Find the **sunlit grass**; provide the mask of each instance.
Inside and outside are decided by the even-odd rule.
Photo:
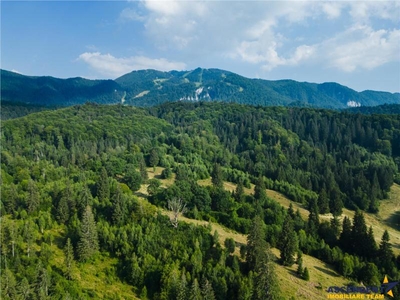
[[[305,281],[296,275],[297,263],[290,267],[284,267],[277,263],[275,265],[277,277],[283,296],[287,299],[294,296],[294,299],[326,299],[327,295],[326,291],[329,286],[343,286],[349,281],[338,274],[333,267],[318,259],[308,255],[303,255],[303,266],[309,268],[310,277],[310,281]],[[195,220],[180,215],[179,221],[197,225],[211,227],[211,235],[217,230],[221,247],[224,247],[224,241],[228,238],[234,239],[236,243],[235,255],[240,255],[240,245],[247,243],[247,236],[234,231],[219,224],[202,220]],[[267,195],[285,207],[289,207],[289,204],[292,202],[295,209],[299,208],[301,214],[305,219],[308,215],[308,211],[301,205],[291,201],[286,197],[280,193],[272,190],[267,190]],[[229,182],[224,182],[224,187],[226,190],[233,191],[236,189],[236,184]],[[199,180],[198,184],[204,186],[211,185],[211,178]],[[278,261],[280,251],[274,247],[272,251],[275,257]],[[164,186],[168,186],[174,183],[170,179],[168,183],[164,180],[161,180]],[[249,189],[245,189],[245,193],[249,194],[254,192],[254,185]],[[164,215],[171,216],[171,212],[161,208],[161,211]],[[156,175],[162,171],[156,170]]]

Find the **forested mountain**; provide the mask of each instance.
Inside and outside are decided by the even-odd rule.
[[[1,103],[0,116],[0,120],[5,120],[17,118],[36,112],[47,110],[57,109],[57,107],[53,106],[45,106],[30,104],[22,103],[18,102],[6,101],[2,100]]]
[[[4,70],[1,70],[1,99],[3,100],[45,106],[66,106],[83,103],[90,101],[104,104],[120,102],[123,92],[119,91],[119,86],[112,80],[90,80],[78,77],[76,78],[61,79],[47,76],[35,77],[37,76],[27,76]]]
[[[190,71],[176,71],[164,72],[153,70],[147,70],[133,71],[114,80],[89,80],[81,78],[59,79],[51,77],[34,77],[22,75],[3,70],[1,72],[2,85],[1,90],[3,100],[14,101],[44,105],[59,105],[64,106],[76,104],[82,104],[89,101],[98,103],[111,104],[122,103],[137,106],[150,106],[172,101],[218,101],[267,106],[279,105],[288,106],[303,106],[338,109],[354,106],[372,106],[386,103],[391,104],[400,104],[400,94],[383,92],[369,91],[358,92],[336,83],[325,83],[319,84],[286,80],[271,81],[258,79],[250,79],[231,72],[217,69],[205,69],[200,68]]]
[[[278,299],[286,296],[280,294],[269,247],[277,247],[280,251],[280,263],[288,267],[297,262],[299,276],[307,280],[311,271],[302,265],[301,253],[312,255],[334,265],[339,273],[351,280],[379,286],[385,274],[394,282],[400,277],[400,257],[394,257],[389,235],[385,232],[378,246],[375,242],[373,229],[366,226],[363,211],[376,212],[394,182],[400,183],[400,115],[365,115],[307,108],[261,107],[222,103],[198,103],[178,102],[147,108],[137,108],[128,106],[88,104],[30,114],[24,117],[3,122],[1,141],[1,204],[2,224],[1,239],[2,267],[1,293],[4,298],[33,299],[51,297],[67,299],[114,298],[109,294],[101,296],[100,287],[84,288],[79,280],[81,272],[112,259],[116,261],[116,268],[106,268],[104,283],[125,282],[132,287],[131,292],[142,299]],[[147,183],[148,201],[157,206],[183,212],[187,217],[217,222],[229,228],[248,235],[247,245],[241,245],[240,258],[236,255],[234,242],[228,240],[222,248],[217,235],[208,228],[171,221],[137,198],[142,183]],[[285,209],[268,197],[265,188],[276,190],[307,207],[310,213],[306,220],[291,208]],[[167,178],[171,183],[162,187],[159,179],[149,179],[146,167],[163,167],[162,178]],[[339,217],[344,206],[357,210],[353,220]],[[238,184],[235,193],[226,191],[223,184],[225,180]],[[330,222],[322,221],[319,215],[330,212],[334,216]],[[211,178],[212,186],[198,185],[198,180]],[[244,189],[255,183],[254,194],[245,194]],[[400,294],[396,286],[394,293],[398,300]]]

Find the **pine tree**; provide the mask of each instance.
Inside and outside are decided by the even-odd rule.
[[[378,248],[377,247],[375,240],[375,239],[372,226],[370,226],[368,230],[367,237],[365,245],[364,245],[366,249],[365,252],[368,258],[374,259],[376,257]]]
[[[379,209],[379,203],[378,199],[381,198],[381,189],[377,175],[376,171],[375,170],[373,177],[369,194],[370,202],[368,210],[373,213],[377,213]]]
[[[262,206],[267,202],[267,198],[266,189],[264,181],[264,178],[261,176],[259,176],[254,189],[254,198],[256,201],[256,203]]]
[[[319,222],[319,215],[317,203],[315,199],[312,199],[309,205],[309,210],[310,212],[308,217],[307,228],[307,233],[314,237],[316,237],[318,234]]]
[[[262,251],[260,251],[260,255],[257,260],[257,264],[256,266],[253,287],[252,300],[275,300],[280,299],[280,291],[279,286],[277,281],[273,263],[271,258],[272,256],[269,247],[267,243],[265,243]]]
[[[99,181],[97,187],[97,195],[100,202],[101,203],[109,199],[110,195],[110,191],[109,180],[107,172],[105,168],[102,168]]]
[[[195,245],[195,249],[190,259],[193,269],[193,274],[198,274],[201,272],[203,265],[203,257],[199,244],[198,240],[196,238]]]
[[[298,247],[297,242],[297,238],[293,228],[292,220],[289,214],[287,214],[284,221],[279,239],[279,248],[281,252],[281,263],[285,266],[292,266],[294,263],[294,255],[296,252]]]
[[[391,272],[391,271],[393,267],[394,266],[393,261],[394,256],[391,244],[390,243],[390,239],[389,234],[387,230],[385,230],[381,240],[381,242],[379,246],[378,258],[379,264],[382,268],[384,268],[387,273]]]
[[[331,212],[334,216],[340,216],[342,213],[343,206],[342,195],[339,189],[339,188],[336,187],[331,190],[330,195],[329,207]]]
[[[150,153],[149,162],[151,167],[152,165],[153,169],[153,173],[155,173],[156,166],[158,165],[159,161],[159,157],[156,149],[152,149]]]
[[[253,221],[247,240],[247,248],[246,259],[248,270],[256,272],[253,281],[253,288],[252,299],[256,300],[275,299],[279,299],[279,293],[280,295],[279,287],[277,283],[273,265],[271,257],[272,255],[268,244],[265,240],[265,236],[262,219],[258,216],[256,216]]]
[[[4,193],[3,193],[4,199],[2,199],[4,202],[5,208],[7,212],[7,213],[11,214],[15,213],[18,200],[18,194],[16,185],[13,183],[12,182],[8,191],[7,196],[4,195]]]
[[[90,206],[88,206],[85,211],[84,215],[83,215],[79,233],[79,239],[77,247],[77,251],[80,261],[85,261],[89,259],[98,251],[99,247],[97,230],[96,225],[92,211]]]
[[[217,230],[215,230],[213,236],[213,245],[217,246],[219,243],[219,234]]]
[[[114,225],[121,225],[124,223],[126,214],[126,210],[125,203],[123,199],[123,195],[120,187],[118,183],[117,187],[112,197],[113,202],[112,213],[112,220]]]
[[[366,245],[368,241],[367,228],[365,221],[364,215],[363,215],[362,211],[358,210],[355,213],[353,221],[353,225],[351,233],[352,244],[351,242],[352,251],[358,255],[362,257],[367,257],[369,253],[366,253],[366,247],[359,247],[359,245]]]
[[[309,272],[307,267],[305,267],[303,272],[302,277],[304,280],[309,281],[310,277]]]
[[[350,220],[346,215],[343,220],[342,227],[342,231],[340,235],[340,239],[339,240],[341,248],[346,251],[350,251],[352,249],[351,245],[352,239],[352,235],[351,231],[352,229],[352,225]]]
[[[46,299],[49,295],[51,280],[49,271],[44,267],[41,261],[40,259],[36,268],[36,292],[40,300],[41,299]]]
[[[146,182],[148,179],[147,167],[144,159],[143,156],[140,156],[139,161],[139,169],[142,180],[142,182]]]
[[[144,286],[143,287],[140,294],[140,299],[146,300],[147,298],[147,288],[148,287]]]
[[[57,206],[57,212],[56,210],[57,215],[57,219],[60,224],[66,224],[70,217],[70,209],[68,204],[68,200],[66,197],[62,196]]]
[[[13,273],[9,268],[5,268],[4,271],[2,268],[2,271],[0,283],[0,298],[9,299],[15,299],[16,293],[16,282],[15,277]]]
[[[143,277],[143,272],[140,266],[139,265],[139,260],[135,253],[133,253],[131,261],[131,278],[133,285],[138,286],[142,285]]]
[[[189,300],[202,300],[202,297],[200,288],[198,283],[197,278],[194,278],[190,291],[189,296]]]
[[[287,214],[291,217],[292,221],[295,217],[295,214],[292,202],[290,202],[287,212]]]
[[[319,195],[318,200],[318,208],[320,213],[323,214],[329,213],[329,200],[327,196],[326,190],[324,189],[322,189]]]
[[[257,215],[252,222],[252,226],[249,233],[247,237],[247,247],[246,260],[249,270],[253,270],[256,268],[257,262],[258,257],[260,257],[260,252],[264,252],[265,240],[265,235],[263,227],[264,225],[262,219]]]
[[[32,214],[37,211],[40,205],[40,198],[38,190],[36,183],[32,180],[29,180],[28,185],[28,189],[27,208],[27,212],[30,214]]]
[[[24,228],[24,238],[26,242],[27,248],[27,250],[26,248],[28,258],[32,256],[31,255],[35,253],[34,250],[32,253],[31,249],[32,250],[33,243],[35,239],[35,235],[34,224],[31,219],[27,219],[29,220],[25,221]]]
[[[224,244],[228,252],[232,254],[235,250],[235,246],[236,246],[235,242],[233,238],[229,238],[225,239],[225,240]]]
[[[90,190],[88,186],[85,184],[81,193],[80,196],[77,207],[78,211],[78,215],[81,217],[84,213],[87,206],[92,206],[93,202],[93,198]]]
[[[331,220],[330,224],[330,228],[331,228],[333,233],[337,240],[338,236],[339,238],[340,232],[340,222],[338,217],[336,216],[334,216]]]
[[[223,188],[223,176],[221,166],[217,163],[215,163],[211,175],[211,180],[214,187]]]
[[[17,291],[20,298],[21,299],[25,300],[30,299],[31,291],[32,293],[30,285],[26,277],[24,277],[19,284],[17,288]]]
[[[215,300],[215,295],[212,286],[207,279],[204,278],[202,282],[201,291],[202,297],[203,295],[203,300]]]
[[[73,248],[70,238],[68,238],[64,250],[65,258],[64,262],[66,267],[66,270],[65,274],[68,280],[71,280],[72,278],[72,270],[74,261],[74,257]]]
[[[298,259],[298,264],[297,273],[301,278],[302,276],[304,271],[303,264],[303,259],[301,258]]]
[[[63,191],[62,196],[63,197],[67,199],[67,201],[70,213],[72,216],[75,212],[76,214],[76,198],[73,194],[73,190],[72,189],[70,180],[68,179],[66,183],[66,187]]]
[[[240,180],[235,190],[234,197],[237,202],[242,202],[244,194],[244,187],[243,182],[244,181]]]
[[[177,300],[185,300],[188,298],[187,295],[187,282],[186,278],[185,273],[186,272],[182,271],[181,279],[179,283],[177,294]]]

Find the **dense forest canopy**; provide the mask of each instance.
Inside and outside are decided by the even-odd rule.
[[[19,118],[2,122],[1,145],[1,204],[2,224],[1,240],[2,296],[6,298],[37,299],[52,297],[67,299],[100,298],[99,291],[81,287],[76,271],[108,259],[117,259],[117,268],[107,269],[109,282],[121,281],[130,285],[134,294],[143,299],[280,299],[279,286],[275,279],[270,247],[278,248],[281,254],[279,262],[287,267],[299,263],[298,275],[307,280],[310,271],[301,262],[301,253],[312,255],[334,265],[340,274],[350,279],[367,284],[380,284],[384,274],[394,280],[399,278],[400,259],[394,256],[387,231],[376,245],[373,230],[365,225],[364,212],[377,212],[394,182],[400,184],[400,115],[367,115],[307,108],[259,107],[236,104],[199,102],[195,103],[177,102],[144,109],[120,105],[85,104],[56,110],[38,112]],[[172,227],[170,220],[155,209],[172,207],[178,198],[184,200],[186,217],[217,222],[229,228],[248,235],[247,245],[241,245],[240,257],[236,255],[234,242],[228,240],[222,248],[217,235],[210,228],[182,223]],[[268,196],[266,188],[278,191],[309,209],[309,218],[304,219],[290,207],[286,210]],[[160,179],[148,179],[148,168],[163,167],[162,178],[170,180],[171,184],[161,186]],[[344,206],[356,211],[354,219],[340,218]],[[137,198],[144,183],[147,187],[149,204]],[[237,185],[234,194],[224,189],[225,180]],[[319,215],[329,213],[334,216],[330,222],[320,220]],[[199,185],[198,180],[211,178],[211,185]],[[255,184],[253,195],[243,192]]]

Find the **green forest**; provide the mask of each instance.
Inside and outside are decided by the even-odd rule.
[[[332,82],[318,84],[291,80],[278,80],[274,81],[259,79],[252,79],[244,77],[226,70],[197,68],[189,71],[176,71],[164,72],[150,69],[133,71],[113,80],[90,80],[79,77],[63,79],[47,76],[28,76],[0,69],[2,83],[0,87],[2,100],[45,106],[68,106],[90,102],[102,104],[115,104],[122,103],[142,107],[158,105],[166,102],[183,100],[215,102],[217,101],[256,105],[270,106],[277,105],[313,107],[335,109],[347,109],[352,102],[363,107],[381,105],[385,103],[399,105],[400,101],[400,94],[370,90],[358,92],[348,87]]]
[[[313,271],[303,264],[302,255],[310,255],[332,265],[338,273],[354,284],[379,285],[386,274],[391,282],[400,280],[400,256],[395,256],[389,232],[375,238],[374,229],[366,225],[365,213],[379,213],[380,205],[388,199],[391,186],[400,183],[400,115],[352,112],[290,107],[265,107],[217,102],[174,102],[146,108],[88,103],[71,107],[34,112],[22,108],[17,119],[2,113],[1,150],[1,296],[5,299],[288,299],[296,297],[283,294],[275,273],[275,259],[270,248],[280,249],[277,263],[286,266],[298,265],[296,275],[306,283]],[[222,240],[209,227],[180,222],[180,215],[193,219],[218,223],[228,229],[247,235],[247,243],[238,245],[233,239]],[[309,212],[306,219],[291,205],[287,210],[269,196],[265,189],[278,191],[295,203],[303,205]],[[92,271],[93,282],[103,282],[99,285],[82,281],[80,275]],[[120,285],[129,286],[124,295],[113,292],[112,286]],[[162,167],[160,178],[149,178],[149,171]],[[354,218],[342,217],[344,207],[355,211]],[[224,182],[235,183],[236,189],[232,192],[224,189]],[[400,290],[398,286],[393,289],[394,299],[400,299]],[[161,213],[161,209],[175,213],[175,219]],[[211,179],[209,185],[200,185],[199,180]],[[146,201],[140,191],[145,185],[147,189]],[[103,267],[104,272],[96,273],[96,267]],[[254,185],[254,193],[244,193]],[[331,214],[329,221],[320,216]]]

